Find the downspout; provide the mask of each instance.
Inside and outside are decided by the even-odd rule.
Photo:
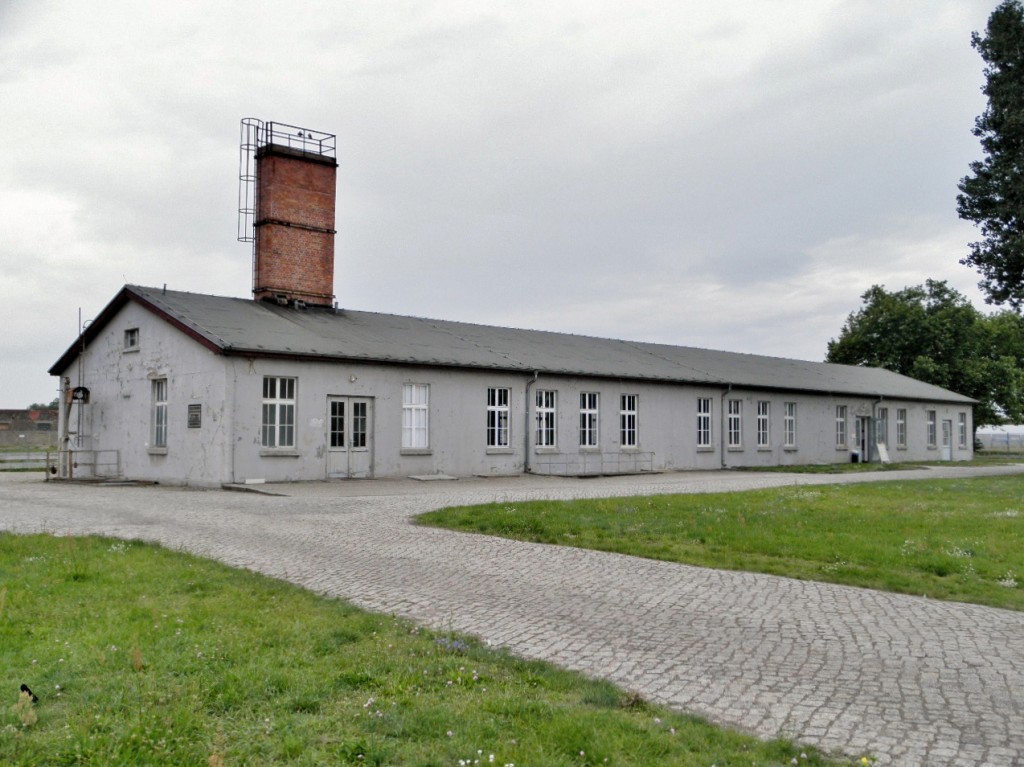
[[[58,471],[61,479],[71,479],[72,465],[70,449],[70,430],[71,396],[70,377],[62,377],[62,386],[60,398],[60,431],[58,461]]]
[[[726,446],[727,442],[726,423],[725,399],[733,388],[731,382],[721,395],[720,406],[720,445],[721,467],[723,469],[729,468],[726,464]]]
[[[226,421],[225,428],[228,449],[226,458],[228,462],[227,473],[227,481],[233,484],[237,482],[236,471],[236,400],[238,385],[237,360],[233,358],[229,366],[231,370],[231,380],[227,381],[227,374],[225,378],[225,385],[226,389],[224,399],[225,403],[222,421]]]
[[[524,473],[527,474],[531,473],[530,461],[531,407],[530,393],[531,389],[536,383],[539,377],[539,371],[534,371],[533,378],[527,381],[525,391],[525,398],[524,417],[525,421],[524,436]]]
[[[872,433],[869,437],[868,444],[869,462],[871,462],[871,456],[873,453],[878,454],[878,459],[881,463],[881,456],[877,449],[878,439],[878,428],[877,407],[885,399],[880,393],[877,400],[872,403],[872,417],[871,421]]]

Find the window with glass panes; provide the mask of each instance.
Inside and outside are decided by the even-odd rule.
[[[697,447],[710,447],[712,444],[712,402],[711,398],[698,398],[697,403]]]
[[[296,379],[288,377],[276,377],[266,376],[263,380],[261,445],[266,448],[290,448],[295,446],[295,399]]]
[[[557,392],[553,390],[537,390],[535,397],[535,410],[536,424],[535,443],[537,447],[554,448],[557,444]]]
[[[167,398],[167,379],[154,379],[152,385],[151,445],[154,447],[163,448],[167,446],[168,421]]]
[[[344,448],[346,437],[346,400],[331,400],[330,405],[329,444],[333,448]]]
[[[506,388],[487,388],[486,434],[486,443],[488,447],[508,447],[510,443],[509,430],[509,396],[510,390]]]
[[[429,388],[427,384],[403,384],[402,424],[402,448],[409,449],[426,449],[429,445]]]
[[[847,447],[847,406],[843,405],[836,406],[835,417],[835,427],[836,447],[844,449]]]
[[[758,401],[757,406],[757,443],[758,447],[763,448],[770,446],[770,402],[766,401]]]
[[[599,445],[599,398],[598,393],[588,392],[582,392],[580,396],[579,445],[583,447],[595,447]]]
[[[728,434],[728,446],[733,448],[742,447],[742,401],[737,399],[730,399],[728,403],[727,432]]]
[[[784,405],[784,447],[795,447],[797,439],[796,421],[797,417],[797,402],[786,402]]]
[[[623,394],[620,398],[620,447],[636,447],[638,443],[637,418],[637,408],[638,396],[634,394]]]

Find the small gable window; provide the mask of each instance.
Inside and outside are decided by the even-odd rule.
[[[124,330],[124,351],[134,351],[139,349],[139,328],[132,328]]]

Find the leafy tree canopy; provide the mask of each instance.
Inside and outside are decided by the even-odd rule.
[[[29,405],[26,409],[30,410],[45,409],[50,409],[58,407],[58,398],[55,397],[51,402],[47,404],[41,403],[34,403]]]
[[[881,367],[978,399],[975,411],[975,425],[1024,420],[1024,318],[1010,310],[988,316],[975,309],[965,297],[942,281],[929,280],[924,284],[892,292],[876,284],[862,295],[863,306],[849,316],[838,338],[829,341],[826,362]]]
[[[1021,227],[1024,210],[1024,9],[1019,0],[1004,0],[990,15],[985,36],[973,32],[972,44],[986,63],[984,92],[988,98],[988,107],[976,120],[973,132],[980,140],[986,158],[970,164],[971,173],[960,181],[957,207],[960,217],[973,222],[980,227],[983,239],[970,245],[970,255],[960,262],[978,269],[983,278],[979,285],[989,303],[1006,304],[1019,311],[1024,304],[1024,232]]]

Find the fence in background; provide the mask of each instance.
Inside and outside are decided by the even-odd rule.
[[[1017,452],[1024,451],[1024,433],[998,432],[992,432],[990,433],[977,433],[976,437],[985,450],[1012,452]]]

